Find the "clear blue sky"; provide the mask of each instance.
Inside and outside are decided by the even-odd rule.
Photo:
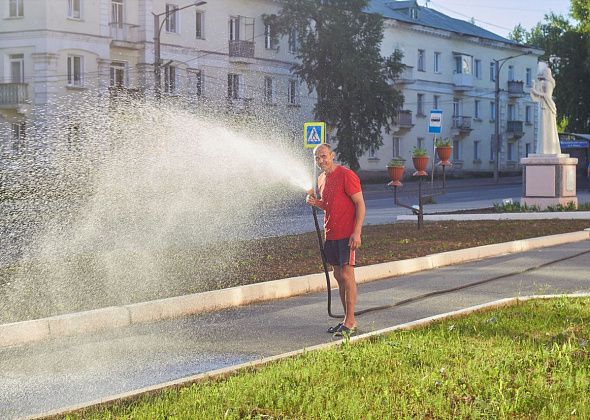
[[[544,18],[545,14],[552,12],[569,16],[570,0],[564,0],[449,0],[431,0],[427,6],[454,18],[468,21],[473,17],[477,25],[504,37],[519,23],[528,30]],[[427,0],[418,0],[419,5],[424,6]]]

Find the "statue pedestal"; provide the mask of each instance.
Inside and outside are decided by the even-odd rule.
[[[578,201],[576,194],[576,170],[577,158],[572,158],[567,154],[541,155],[543,154],[532,154],[528,157],[522,158],[520,162],[523,167],[523,196],[520,202],[529,206],[534,205],[538,206],[541,210],[545,210],[549,206],[554,206],[558,204],[565,206],[572,201],[577,209]]]

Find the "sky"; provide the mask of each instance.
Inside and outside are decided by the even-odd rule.
[[[509,33],[519,22],[528,30],[544,19],[545,14],[552,12],[569,16],[570,0],[450,0],[432,0],[427,2],[429,7],[454,18],[469,21],[473,16],[476,25],[502,36],[507,37]],[[427,0],[419,0],[418,4],[423,7]]]

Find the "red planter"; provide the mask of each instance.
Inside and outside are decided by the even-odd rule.
[[[396,186],[402,186],[402,183],[400,181],[403,176],[405,168],[401,166],[397,166],[393,167],[387,167],[387,170],[390,177],[392,181],[387,185]]]
[[[449,160],[451,156],[452,152],[452,147],[448,146],[443,146],[445,147],[437,147],[436,150],[437,155],[440,161],[439,164],[443,166],[446,166],[450,164]]]
[[[412,158],[414,166],[416,170],[416,172],[412,175],[417,176],[426,176],[427,174],[426,170],[428,166],[429,158],[428,156],[422,156],[418,157],[414,157]]]

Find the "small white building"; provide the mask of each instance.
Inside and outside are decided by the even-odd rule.
[[[541,50],[518,44],[467,22],[451,18],[435,10],[418,6],[416,1],[400,1],[372,0],[370,11],[380,13],[386,18],[382,54],[387,57],[397,49],[404,53],[403,63],[407,66],[397,83],[405,98],[405,104],[399,113],[394,133],[384,136],[384,145],[379,149],[371,152],[360,161],[363,170],[382,170],[392,157],[400,156],[408,160],[411,167],[411,150],[413,146],[426,148],[432,157],[433,135],[428,131],[430,111],[435,108],[443,111],[442,137],[451,139],[453,147],[452,161],[454,170],[473,172],[493,172],[495,165],[495,123],[499,121],[500,151],[499,170],[504,171],[518,170],[520,158],[534,152],[537,124],[537,106],[529,97],[529,90],[536,75],[537,63]],[[499,83],[496,87],[496,62],[499,63]],[[499,97],[499,113],[495,103],[496,89]]]

